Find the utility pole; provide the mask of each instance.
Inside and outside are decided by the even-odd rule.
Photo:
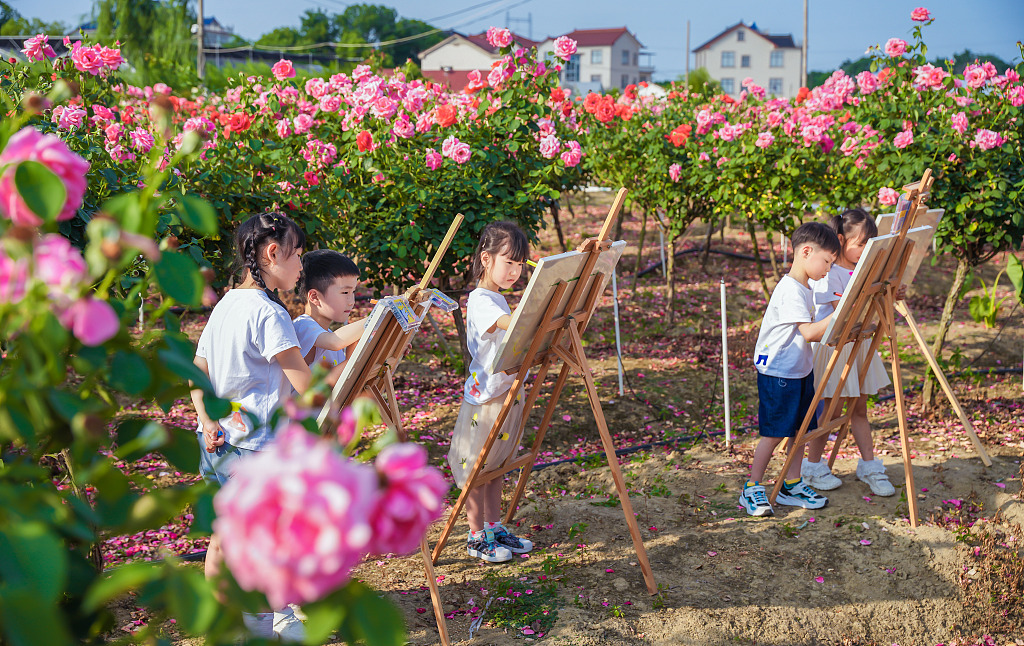
[[[807,87],[807,67],[808,45],[808,0],[803,0],[803,39],[802,48],[801,71],[801,87]]]
[[[204,13],[203,0],[197,0],[197,76],[201,81],[204,77],[205,66],[204,39]]]

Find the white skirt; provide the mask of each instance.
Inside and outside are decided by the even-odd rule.
[[[460,488],[464,487],[494,424],[498,417],[508,395],[508,391],[481,405],[476,405],[463,400],[456,423],[447,457],[455,481]],[[520,388],[515,401],[503,424],[499,435],[493,444],[481,474],[497,470],[516,457],[523,432],[523,415],[525,404],[524,390]]]
[[[873,395],[892,383],[876,350],[870,362],[866,361],[869,346],[866,340],[859,349],[859,358],[851,367],[850,373],[839,396],[853,398],[863,395]],[[814,353],[814,364],[815,388],[819,386],[835,348],[816,342]],[[853,345],[849,342],[842,349],[824,392],[824,398],[832,398],[836,396],[836,388]],[[860,373],[866,369],[863,386],[859,387]]]

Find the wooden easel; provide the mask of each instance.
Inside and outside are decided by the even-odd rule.
[[[357,377],[354,385],[341,400],[328,401],[317,422],[322,427],[336,427],[338,421],[334,416],[365,392],[374,400],[386,425],[395,431],[400,441],[406,441],[407,437],[397,403],[393,379],[396,370],[404,355],[415,329],[406,332],[394,316],[388,316],[378,333],[379,338],[370,355],[365,367]],[[464,220],[463,214],[458,214],[454,219],[421,281],[404,295],[418,316],[422,318],[430,306],[429,298],[422,301],[418,299],[427,288],[454,236]],[[420,544],[420,552],[442,646],[449,646],[450,641],[436,577],[425,535]]]
[[[561,393],[571,368],[582,375],[590,403],[648,591],[655,595],[657,589],[607,425],[591,370],[582,345],[581,338],[597,306],[604,280],[593,280],[588,290],[586,278],[593,272],[600,253],[611,246],[609,235],[612,225],[622,207],[627,190],[623,188],[619,191],[598,237],[586,241],[580,250],[588,254],[580,274],[561,314],[556,311],[568,286],[566,282],[559,282],[550,300],[529,349],[525,355],[499,414],[452,510],[432,555],[435,564],[449,537],[471,490],[516,469],[522,469],[505,518],[505,523],[510,523],[515,514]],[[517,394],[526,381],[530,370],[540,365],[526,399],[521,425],[525,424],[550,367],[558,360],[563,362],[531,450],[507,462],[499,469],[485,474],[481,471],[504,422],[513,407]],[[548,349],[540,352],[542,341],[549,333],[554,333]]]
[[[843,397],[833,397],[823,418],[828,421],[809,432],[809,426],[840,356],[839,350],[849,343],[853,344],[835,390],[840,393],[858,357],[861,344],[866,340],[871,339],[867,356],[873,357],[884,337],[888,337],[891,351],[892,380],[894,385],[901,449],[904,462],[908,513],[912,527],[918,526],[918,512],[911,458],[895,324],[896,301],[895,297],[914,244],[906,235],[920,211],[934,181],[928,168],[919,182],[904,186],[911,204],[897,238],[884,257],[877,260],[870,269],[867,284],[850,307],[854,315],[849,318],[840,331],[831,357],[799,430],[791,443],[787,458],[770,496],[771,503],[775,501],[792,462],[802,456],[805,444],[849,424],[852,419],[852,405],[843,416],[835,416]],[[867,371],[861,371],[860,382],[861,387]]]

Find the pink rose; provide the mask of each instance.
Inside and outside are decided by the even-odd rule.
[[[917,7],[912,11],[911,16],[911,20],[919,22],[925,22],[931,19],[930,13],[926,8],[922,7]]]
[[[109,70],[114,71],[118,70],[123,63],[123,59],[121,55],[120,49],[115,49],[102,46],[99,50],[99,56],[103,63]],[[158,83],[154,86],[154,90],[161,92],[168,95],[171,93],[169,87],[162,83]]]
[[[710,157],[709,156],[706,152],[701,152],[698,157],[699,161],[709,161]]]
[[[330,84],[321,78],[310,78],[305,83],[305,89],[306,93],[315,98],[321,98],[330,91]]]
[[[76,106],[69,105],[67,106],[56,106],[52,112],[52,120],[57,123],[59,129],[72,130],[76,129],[82,126],[87,115],[85,110]]]
[[[81,253],[68,239],[58,234],[46,234],[35,244],[34,253],[34,276],[51,288],[51,292],[58,292],[69,293],[75,290],[88,276],[86,263]]]
[[[681,165],[677,163],[674,163],[670,165],[668,173],[673,182],[678,182],[680,178],[681,172]]]
[[[1015,107],[1019,107],[1024,104],[1024,86],[1015,86],[1006,93],[1010,100],[1011,105]]]
[[[293,121],[294,127],[294,132],[297,134],[303,134],[309,131],[313,125],[313,120],[312,116],[303,113],[295,117]]]
[[[879,188],[878,197],[880,204],[885,205],[894,205],[898,202],[899,194],[894,189],[887,187]]]
[[[979,65],[968,65],[965,69],[963,75],[964,80],[968,86],[974,89],[978,89],[984,86],[989,78],[985,68]]]
[[[567,61],[577,50],[577,42],[574,40],[566,36],[561,36],[554,41],[554,53],[560,58]]]
[[[873,73],[869,71],[863,71],[857,75],[856,80],[861,93],[866,94],[870,94],[877,90],[878,86],[877,79]]]
[[[320,98],[319,106],[322,111],[330,113],[337,112],[340,108],[342,104],[342,98],[336,95],[328,94]]]
[[[486,35],[487,40],[493,47],[500,48],[508,47],[512,42],[512,37],[511,32],[507,29],[501,29],[492,26],[487,30]]]
[[[994,131],[983,129],[978,129],[975,138],[971,143],[971,147],[978,147],[983,150],[987,150],[1000,147],[1007,140]]]
[[[470,160],[471,154],[471,150],[469,145],[463,142],[459,142],[452,151],[450,158],[458,164],[463,164]]]
[[[461,142],[455,135],[451,135],[442,142],[441,152],[443,156],[451,158],[455,148]]]
[[[762,149],[769,147],[775,141],[775,137],[769,132],[760,132],[754,145]]]
[[[72,218],[81,204],[86,188],[86,174],[89,169],[89,163],[68,149],[65,143],[55,136],[42,134],[30,126],[19,131],[10,138],[6,147],[0,155],[0,168],[6,167],[0,177],[0,209],[16,224],[26,226],[39,226],[43,221],[25,203],[15,187],[14,178],[17,163],[26,160],[38,161],[58,176],[65,184],[66,196],[64,205],[56,220],[66,220]]]
[[[540,142],[540,153],[544,158],[551,159],[557,156],[561,147],[561,143],[555,135],[551,134],[542,138]]]
[[[428,149],[425,156],[425,163],[430,170],[435,170],[443,164],[443,157],[433,149]]]
[[[277,121],[275,127],[277,133],[279,137],[284,138],[288,137],[291,133],[291,122],[285,118]]]
[[[579,151],[571,149],[567,149],[561,153],[560,157],[563,163],[567,167],[575,167],[582,161],[582,155]]]
[[[383,96],[376,99],[372,105],[371,112],[377,117],[383,119],[389,119],[397,110],[399,103],[385,96]]]
[[[135,150],[143,154],[148,153],[154,144],[155,140],[153,135],[143,128],[137,128],[128,135],[132,146]]]
[[[49,44],[47,35],[43,34],[39,34],[24,41],[22,52],[29,61],[43,61],[47,59],[56,57],[55,52]]]
[[[415,133],[415,126],[409,119],[407,115],[403,114],[401,117],[395,120],[392,129],[396,136],[405,139],[411,138]]]
[[[272,72],[275,78],[280,81],[289,78],[294,78],[296,73],[290,60],[282,59],[272,66]]]
[[[909,130],[903,130],[895,136],[893,142],[896,147],[901,149],[910,145],[914,142],[913,133]]]
[[[117,334],[120,324],[116,313],[109,303],[102,300],[86,297],[77,301],[59,315],[60,322],[84,345],[94,347],[102,344]]]
[[[76,69],[82,72],[88,73],[94,76],[99,74],[106,66],[100,54],[102,48],[98,45],[91,47],[84,47],[80,41],[74,43],[71,54],[71,59]]]
[[[918,86],[924,88],[937,88],[942,86],[944,80],[948,74],[946,71],[929,64],[925,64],[914,69],[915,78],[914,83]]]
[[[952,128],[961,135],[968,129],[968,120],[967,115],[963,112],[952,114],[951,120]]]
[[[375,467],[383,483],[384,490],[371,517],[374,534],[372,552],[376,554],[388,554],[405,555],[417,549],[431,522],[440,517],[445,507],[445,495],[449,487],[439,470],[428,465],[427,451],[421,446],[413,443],[396,443],[385,447],[375,460]]]
[[[133,161],[137,157],[129,149],[120,144],[113,144],[109,142],[104,146],[112,160],[118,163],[124,163],[129,161]]]
[[[24,259],[12,259],[0,243],[0,304],[17,303],[25,296],[28,279],[28,262]]]
[[[336,453],[328,442],[319,440],[297,424],[291,424],[278,432],[276,437],[265,449],[239,462],[230,481],[214,497],[214,532],[231,539],[223,542],[224,560],[240,586],[246,590],[258,590],[266,595],[271,607],[280,608],[288,604],[314,602],[349,581],[351,569],[370,551],[371,536],[370,513],[378,506],[377,473],[367,465],[347,460]]]
[[[900,57],[907,52],[907,42],[898,38],[890,38],[886,43],[884,49],[887,55],[892,58]]]

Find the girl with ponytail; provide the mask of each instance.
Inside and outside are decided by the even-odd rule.
[[[272,439],[273,431],[268,425],[271,415],[283,402],[293,388],[302,395],[311,383],[311,372],[302,355],[290,315],[275,292],[293,290],[302,271],[301,256],[306,236],[293,220],[279,213],[265,213],[252,216],[239,227],[235,237],[236,261],[240,282],[223,297],[214,308],[198,342],[194,364],[209,377],[216,395],[232,402],[232,414],[219,420],[211,419],[204,405],[202,389],[194,388],[191,393],[199,421],[197,436],[200,458],[200,472],[208,482],[226,484],[236,463],[259,450]],[[283,639],[301,642],[302,624],[288,608],[276,613],[243,613],[243,620],[254,637],[272,638],[276,632]],[[215,534],[211,538],[205,562],[206,576],[214,577],[222,564],[221,537]]]

